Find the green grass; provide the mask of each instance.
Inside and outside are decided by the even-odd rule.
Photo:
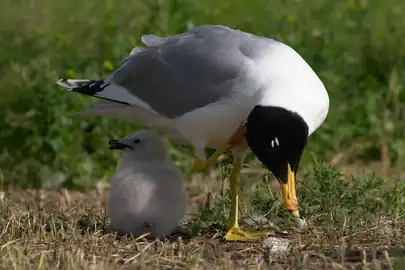
[[[341,1],[334,3],[317,0],[299,1],[254,1],[248,4],[242,0],[232,1],[136,0],[129,5],[108,0],[82,2],[74,0],[63,3],[51,0],[41,0],[33,2],[5,0],[0,15],[0,89],[2,95],[0,111],[0,161],[4,184],[15,184],[28,187],[41,187],[57,176],[65,186],[86,189],[96,180],[106,178],[114,168],[119,154],[108,151],[105,143],[110,139],[125,135],[137,128],[129,124],[108,119],[71,117],[68,113],[80,110],[94,99],[64,92],[54,84],[59,77],[100,78],[111,73],[134,46],[139,45],[142,34],[170,35],[181,32],[194,25],[207,24],[221,24],[277,39],[290,45],[300,53],[321,77],[330,93],[331,107],[328,117],[322,128],[311,137],[303,158],[303,170],[312,168],[315,160],[323,160],[344,169],[353,165],[360,170],[379,163],[378,173],[386,174],[404,167],[405,143],[405,127],[403,105],[405,24],[401,17],[405,6],[400,0],[380,1]],[[189,149],[173,145],[171,153],[177,165],[184,169],[191,165]]]
[[[4,190],[0,204],[0,267],[17,269],[58,267],[87,269],[93,264],[108,270],[124,264],[186,268],[197,266],[232,268],[231,264],[242,265],[260,263],[262,267],[317,268],[326,264],[325,268],[374,268],[381,263],[388,268],[390,263],[403,266],[404,205],[405,109],[404,81],[405,65],[405,2],[398,0],[303,1],[181,0],[138,0],[130,2],[106,0],[95,1],[3,0],[0,15],[0,188]],[[188,179],[191,215],[187,225],[194,235],[193,240],[154,241],[118,239],[105,231],[104,199],[94,193],[94,188],[108,181],[120,157],[120,153],[108,151],[107,141],[132,133],[138,127],[112,119],[71,117],[68,112],[78,111],[94,99],[62,91],[54,82],[60,77],[99,78],[109,75],[139,42],[142,34],[171,35],[201,24],[221,24],[284,41],[299,52],[320,76],[329,92],[331,105],[326,123],[310,138],[297,179],[300,210],[310,224],[308,231],[296,231],[296,225],[284,209],[274,182],[258,161],[250,155],[243,174],[242,213],[243,226],[268,227],[277,235],[291,239],[295,245],[288,254],[271,256],[261,242],[246,244],[225,243],[221,241],[230,204],[227,177],[231,160],[225,157],[204,177],[198,175]],[[170,154],[177,166],[185,171],[190,169],[192,162],[189,148],[167,141]],[[62,193],[40,189],[34,192],[45,196],[30,196],[30,191],[15,190],[13,187],[58,189],[64,188],[81,190]]]

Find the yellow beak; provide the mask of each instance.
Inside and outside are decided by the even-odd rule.
[[[296,196],[295,175],[293,171],[292,171],[290,166],[288,163],[288,179],[287,184],[285,184],[280,182],[280,184],[282,192],[284,204],[287,209],[291,214],[292,216],[296,217],[300,217],[298,207],[298,201]]]

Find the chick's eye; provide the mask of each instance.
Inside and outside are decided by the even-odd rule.
[[[139,144],[141,142],[140,139],[135,139],[134,142],[134,144]]]

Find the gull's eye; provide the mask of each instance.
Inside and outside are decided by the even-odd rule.
[[[279,146],[279,141],[277,137],[275,137],[275,138],[271,140],[271,147],[273,148]]]
[[[139,144],[141,142],[140,139],[136,138],[133,142],[135,143],[133,144]]]

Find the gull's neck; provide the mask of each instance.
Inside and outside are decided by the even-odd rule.
[[[327,115],[329,107],[329,98],[326,90],[322,82],[318,76],[299,54],[287,45],[278,42],[260,62],[265,74],[261,74],[265,85],[268,86],[261,93],[259,105],[264,106],[268,106],[281,107],[296,113],[302,117],[308,126],[309,135],[317,129],[324,121]]]

